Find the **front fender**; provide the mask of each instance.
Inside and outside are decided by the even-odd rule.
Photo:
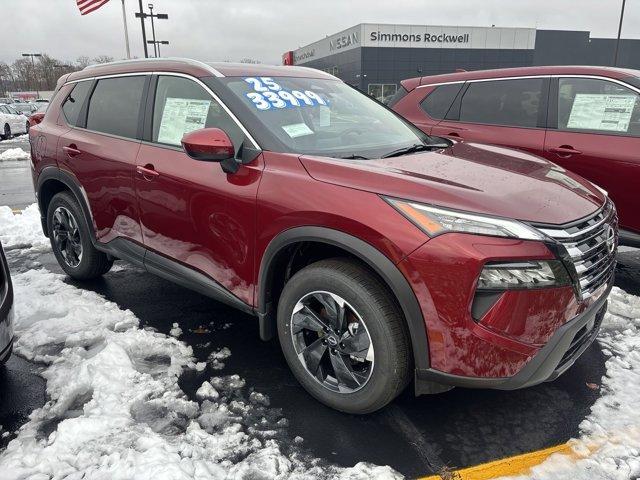
[[[393,293],[403,312],[410,334],[415,367],[420,369],[429,367],[429,351],[425,324],[421,309],[414,293],[404,275],[392,261],[377,249],[368,243],[358,238],[340,231],[323,227],[311,226],[302,226],[289,229],[274,237],[267,247],[261,261],[258,279],[258,294],[257,298],[258,312],[261,324],[261,336],[268,337],[275,320],[271,314],[271,302],[269,286],[273,283],[274,269],[274,260],[280,252],[288,246],[301,242],[318,242],[342,248],[361,260],[380,276]]]

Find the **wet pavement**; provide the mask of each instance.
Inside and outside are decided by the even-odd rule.
[[[181,377],[181,388],[193,399],[200,384],[214,375],[238,374],[257,391],[268,395],[273,408],[279,408],[288,420],[291,442],[297,436],[304,438],[303,447],[316,456],[347,467],[361,461],[390,466],[407,476],[412,477],[475,464],[560,444],[579,434],[579,425],[599,395],[598,386],[604,373],[605,358],[597,344],[592,345],[570,370],[554,382],[515,392],[455,389],[439,395],[415,397],[408,391],[381,412],[366,416],[355,416],[338,413],[318,403],[301,388],[289,371],[276,341],[266,342],[259,341],[257,320],[208,298],[151,275],[138,268],[117,261],[115,269],[99,280],[81,284],[68,280],[71,284],[98,292],[121,307],[129,309],[139,318],[142,324],[168,334],[174,322],[178,322],[184,333],[180,338],[192,346],[198,361],[206,361],[209,354],[227,346],[232,352],[223,370],[213,370],[209,363],[203,372],[189,371]],[[45,383],[38,375],[41,366],[30,363],[14,355],[0,376],[0,424],[5,430],[14,431],[25,421],[30,411],[46,402]],[[640,249],[620,252],[616,284],[630,293],[640,295]],[[31,257],[18,250],[6,252],[12,271],[16,272],[41,265],[52,271],[62,273],[51,254],[41,254]],[[26,177],[31,188],[27,161],[23,165],[6,177],[4,165],[0,163],[0,192],[7,192],[8,183],[20,183],[15,178]],[[19,207],[26,197],[1,196],[0,203]],[[0,439],[0,448],[10,440],[10,436]]]

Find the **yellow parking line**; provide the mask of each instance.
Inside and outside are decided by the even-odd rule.
[[[445,472],[440,474],[422,478],[421,480],[488,480],[506,476],[510,476],[527,474],[531,468],[543,462],[550,456],[556,453],[565,454],[572,454],[573,451],[569,444],[563,444],[557,446],[507,458],[455,471]]]

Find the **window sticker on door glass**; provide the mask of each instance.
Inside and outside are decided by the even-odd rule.
[[[298,123],[294,124],[286,125],[282,126],[283,130],[292,138],[315,134],[305,123]]]
[[[246,96],[258,110],[264,110],[290,108],[297,108],[311,106],[326,106],[330,102],[317,93],[309,90],[288,90],[284,88],[269,77],[247,77],[243,80],[250,86],[253,91],[246,93]]]
[[[211,101],[209,100],[203,100],[176,98],[169,97],[166,100],[163,112],[158,135],[158,142],[173,145],[180,145],[183,134],[205,127]]]
[[[584,94],[576,94],[567,125],[568,129],[599,130],[622,132],[627,132],[635,105],[637,97],[633,95]]]

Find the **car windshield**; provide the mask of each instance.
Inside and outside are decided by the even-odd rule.
[[[430,138],[369,97],[340,81],[328,79],[281,77],[235,77],[224,79],[224,83],[239,99],[247,105],[254,116],[293,153],[312,154],[340,158],[368,159],[381,157],[402,149],[421,148],[432,142]]]

